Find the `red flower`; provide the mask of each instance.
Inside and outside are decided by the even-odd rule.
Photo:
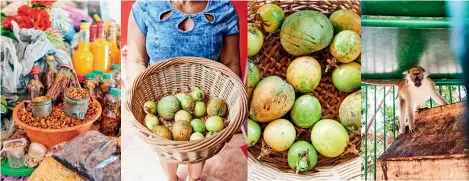
[[[43,6],[51,7],[56,1],[57,0],[32,0],[32,4],[35,4]]]
[[[12,30],[13,28],[11,22],[11,21],[15,21],[16,23],[16,20],[17,22],[16,17],[12,16],[7,16],[2,23],[2,27],[3,26],[8,29]]]
[[[49,13],[45,10],[40,8],[32,8],[26,5],[22,5],[18,10],[17,16],[16,17],[10,16],[8,16],[2,24],[5,28],[12,29],[11,22],[13,20],[18,23],[19,27],[22,28],[32,28],[44,31],[48,30],[51,26],[51,22]]]
[[[18,24],[20,28],[32,28],[34,27],[34,23],[32,19],[30,17],[24,16],[18,16],[16,19],[18,20],[16,21]]]

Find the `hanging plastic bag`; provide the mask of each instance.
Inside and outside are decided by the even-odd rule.
[[[74,171],[83,177],[93,181],[121,181],[120,175],[121,165],[120,153],[117,148],[117,144],[115,140],[112,140],[108,137],[96,131],[88,131],[76,137],[64,145],[62,149],[55,155],[53,155],[53,158],[69,169]]]

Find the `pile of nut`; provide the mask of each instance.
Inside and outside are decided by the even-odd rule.
[[[49,99],[47,96],[40,96],[38,97],[37,97],[33,99],[32,98],[32,102],[38,102],[36,103],[43,102]]]
[[[63,110],[61,103],[54,107],[51,114],[49,116],[41,118],[35,118],[32,116],[32,112],[29,112],[25,109],[20,109],[18,112],[18,116],[20,121],[34,127],[46,129],[58,129],[76,126],[81,124],[91,119],[91,117],[97,114],[98,108],[97,103],[90,101],[89,103],[88,110],[87,114],[84,120],[80,120],[67,116]]]
[[[82,88],[68,88],[65,92],[65,96],[69,97],[69,98],[77,100],[80,99],[84,99],[89,98],[89,94],[87,90]]]

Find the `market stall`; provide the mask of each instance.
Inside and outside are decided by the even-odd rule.
[[[34,180],[120,180],[120,98],[121,94],[120,65],[120,24],[109,17],[108,5],[105,1],[77,2],[34,1],[17,1],[2,3],[1,30],[1,109],[1,149],[1,180],[25,179]]]

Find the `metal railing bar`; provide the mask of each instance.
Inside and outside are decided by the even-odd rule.
[[[376,105],[377,101],[376,102],[377,94],[377,88],[378,87],[374,86],[374,115],[375,113],[374,120],[374,157],[373,155],[374,162],[374,166],[373,179],[376,180],[376,162],[377,158],[376,149],[376,127],[377,123],[376,118],[377,109]]]

